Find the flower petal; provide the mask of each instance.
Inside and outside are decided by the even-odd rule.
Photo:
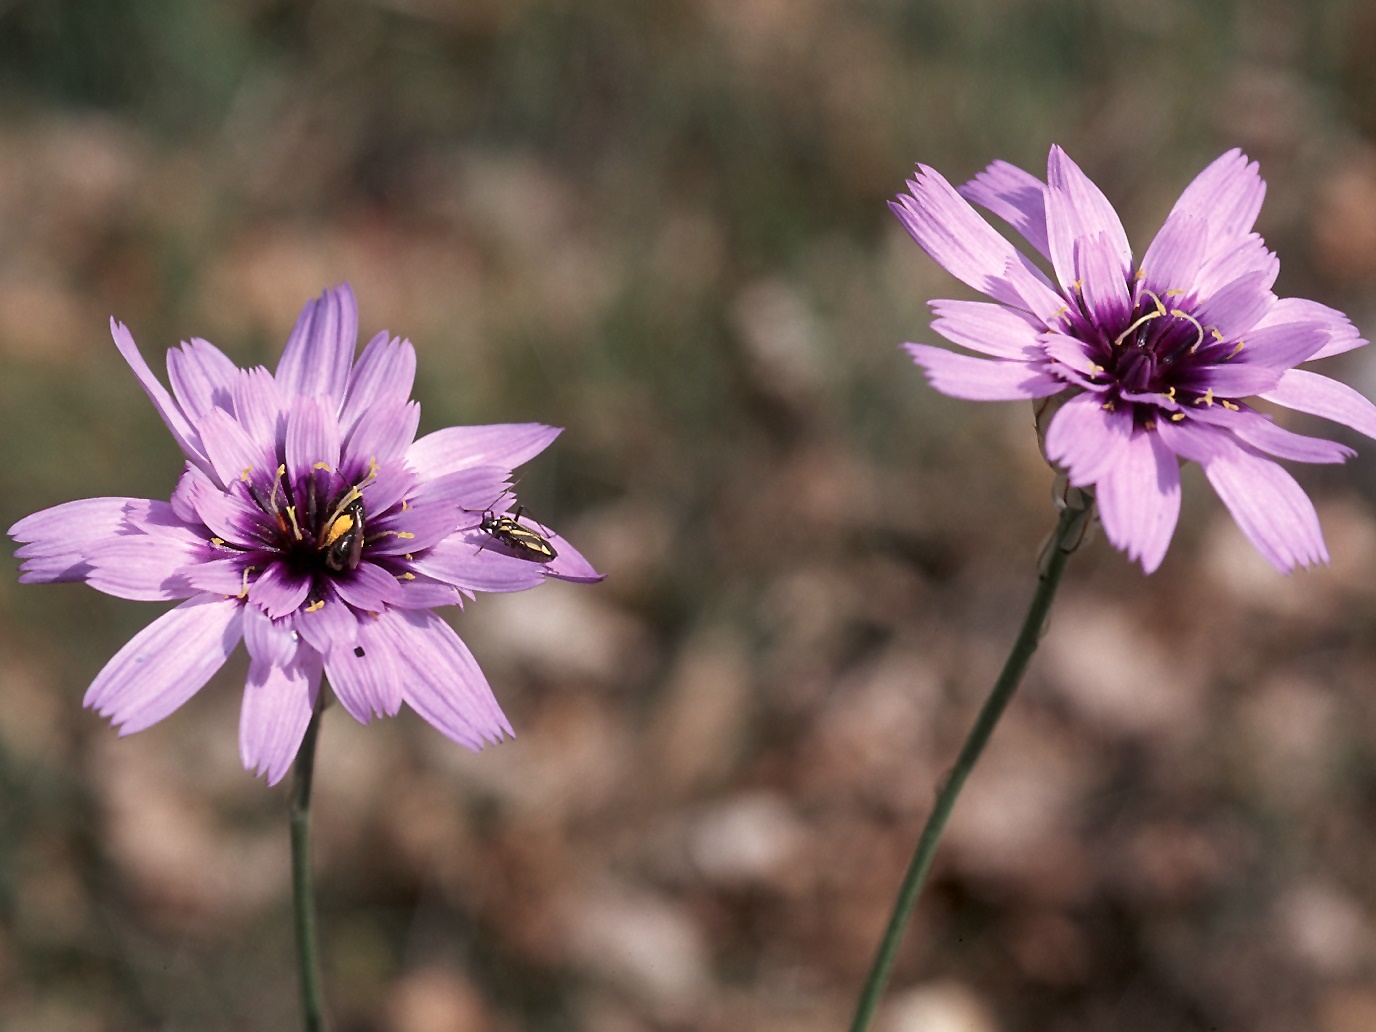
[[[1207,237],[1207,223],[1203,217],[1191,211],[1173,211],[1152,242],[1142,260],[1143,285],[1160,295],[1172,290],[1183,290],[1193,285],[1204,260]]]
[[[357,306],[352,290],[346,282],[325,291],[317,300],[306,303],[284,349],[275,374],[276,381],[285,397],[303,396],[325,398],[331,407],[331,416],[337,414],[343,401],[357,340]]]
[[[186,569],[195,567],[207,555],[208,545],[206,539],[184,528],[180,533],[118,537],[95,545],[89,554],[91,570],[85,579],[90,586],[112,596],[133,600],[162,601],[187,598],[200,592],[185,578]]]
[[[941,348],[909,343],[903,346],[918,364],[923,367],[933,388],[949,396],[973,400],[1020,400],[1049,396],[1065,389],[1065,383],[1043,371],[1040,364],[999,360],[986,360],[956,354]]]
[[[365,724],[374,716],[393,716],[398,712],[403,701],[401,683],[406,664],[378,619],[366,618],[359,622],[356,646],[334,650],[326,656],[326,675],[336,696],[347,711],[358,721]]]
[[[338,575],[332,582],[335,590],[343,600],[360,612],[380,612],[401,593],[395,578],[373,562],[365,561],[347,575]]]
[[[1120,452],[1117,460],[1096,484],[1095,495],[1106,534],[1115,547],[1126,552],[1130,560],[1140,560],[1145,573],[1150,574],[1160,567],[1178,521],[1181,493],[1178,460],[1154,432],[1136,431]]]
[[[89,572],[88,554],[94,546],[114,537],[125,523],[129,509],[153,505],[149,500],[121,497],[106,497],[75,500],[46,509],[21,519],[9,528],[9,536],[24,544],[15,553],[22,561],[20,583],[51,583],[83,580]]]
[[[1370,437],[1376,438],[1376,405],[1351,387],[1311,371],[1292,369],[1283,373],[1277,386],[1260,395],[1263,399],[1285,407],[1338,422]]]
[[[285,453],[288,470],[293,478],[307,477],[316,465],[322,463],[330,470],[336,470],[340,463],[341,445],[338,422],[327,398],[317,396],[300,398],[292,405],[288,417]]]
[[[403,669],[401,684],[403,698],[420,716],[449,738],[477,751],[488,742],[499,742],[504,735],[514,735],[474,657],[456,633],[441,618],[427,610],[390,610],[380,615],[376,627],[386,635]]]
[[[562,432],[562,428],[530,423],[450,427],[429,434],[414,442],[406,452],[406,463],[425,479],[434,478],[475,466],[499,466],[511,471],[542,452]]]
[[[997,303],[948,300],[933,300],[928,303],[937,317],[932,324],[932,329],[951,342],[976,352],[996,357],[1027,362],[1042,357],[1037,337],[1043,328],[1040,322],[1025,313]]]
[[[111,318],[111,333],[118,350],[125,359],[179,446],[188,459],[207,472],[213,474],[208,457],[204,451],[197,433],[168,391],[154,375],[142,356],[128,329],[121,323]]]
[[[1343,313],[1314,301],[1301,298],[1283,298],[1278,300],[1252,330],[1274,324],[1307,324],[1322,331],[1326,337],[1325,344],[1310,356],[1310,360],[1322,359],[1346,352],[1365,345],[1366,341]]]
[[[1212,485],[1244,534],[1271,564],[1285,574],[1296,566],[1329,561],[1314,506],[1301,487],[1284,469],[1222,431],[1193,422],[1179,425],[1162,423],[1158,428],[1163,440],[1177,454],[1200,463]]]
[[[1045,204],[1045,184],[1031,174],[1005,161],[996,160],[970,181],[959,188],[959,193],[972,203],[982,206],[1008,223],[1035,249],[1049,261],[1051,257],[1047,236]]]
[[[416,367],[416,357],[414,348],[409,340],[389,339],[385,331],[375,336],[365,348],[350,375],[345,403],[340,414],[340,424],[348,434],[363,415],[375,405],[386,403],[403,404],[410,399]]]
[[[286,775],[298,751],[311,717],[319,687],[323,663],[319,655],[309,647],[297,647],[293,660],[282,666],[256,657],[251,660],[242,702],[239,730],[239,749],[244,768],[256,775],[265,775],[270,786],[276,784]]]
[[[227,411],[217,408],[208,412],[199,423],[200,434],[213,467],[207,471],[218,487],[227,488],[236,481],[254,471],[269,470],[275,465],[260,443],[254,441],[239,422]]]
[[[272,561],[252,583],[249,590],[248,601],[254,605],[262,608],[271,618],[281,618],[295,611],[306,599],[311,587],[311,578],[292,572],[284,561]]]
[[[340,597],[335,585],[331,583],[327,587],[320,607],[312,609],[306,608],[298,609],[292,616],[291,625],[307,643],[324,657],[339,648],[353,648],[357,640],[358,618],[350,608]]]
[[[271,373],[265,367],[260,366],[240,371],[234,385],[234,413],[238,422],[263,453],[276,455],[280,445],[285,439],[285,401]]]
[[[936,170],[920,164],[918,175],[908,182],[910,193],[890,202],[890,208],[919,245],[936,261],[964,283],[994,299],[1029,311],[1048,322],[1065,301],[1037,267],[987,223]]]
[[[419,405],[414,402],[399,402],[382,401],[375,404],[362,415],[348,438],[344,452],[356,460],[361,460],[362,469],[366,469],[369,461],[380,463],[401,460],[414,440],[419,421]]]
[[[544,575],[540,564],[484,548],[490,537],[486,532],[474,530],[463,535],[456,535],[440,542],[412,564],[416,571],[468,591],[514,592],[528,589],[543,583]]]
[[[1105,272],[1111,271],[1121,285],[1126,283],[1131,272],[1131,249],[1119,217],[1103,193],[1058,146],[1053,145],[1049,153],[1046,200],[1048,246],[1054,268],[1062,288],[1068,291],[1090,271],[1083,266],[1086,254],[1080,253],[1085,241],[1103,240],[1094,247],[1102,253],[1095,263]],[[1097,288],[1103,293],[1109,289],[1106,282]]]
[[[217,347],[202,339],[194,338],[189,342],[184,342],[180,348],[169,349],[167,356],[168,372],[173,394],[181,409],[194,425],[214,407],[232,411],[234,387],[238,378],[239,370]]]
[[[142,730],[163,719],[198,691],[223,664],[241,639],[242,607],[238,601],[207,593],[193,597],[154,621],[131,639],[104,667],[86,693],[84,704],[115,723],[124,735]]]
[[[1262,205],[1266,189],[1255,162],[1250,163],[1239,149],[1235,148],[1218,157],[1198,175],[1184,191],[1172,210],[1172,214],[1186,212],[1204,220],[1208,227],[1209,253],[1216,253],[1250,233]]]
[[[1335,441],[1298,434],[1279,426],[1262,414],[1244,409],[1237,412],[1224,412],[1227,427],[1237,438],[1259,450],[1277,457],[1306,463],[1327,464],[1341,463],[1356,454],[1354,450]]]
[[[1065,469],[1072,484],[1078,487],[1094,484],[1106,475],[1112,467],[1125,460],[1125,453],[1133,434],[1133,414],[1129,405],[1113,410],[1106,409],[1099,395],[1084,393],[1071,398],[1053,416],[1045,436],[1045,451],[1048,459]]]

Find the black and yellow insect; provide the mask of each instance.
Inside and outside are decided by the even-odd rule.
[[[498,515],[491,510],[484,512],[479,529],[489,534],[489,541],[495,539],[508,549],[516,558],[539,563],[548,563],[557,558],[558,553],[548,540],[538,532],[519,522],[524,507],[518,507],[512,516]]]
[[[336,500],[331,516],[326,523],[318,547],[323,552],[326,566],[336,572],[352,571],[359,566],[364,542],[365,511],[361,495],[354,487]]]

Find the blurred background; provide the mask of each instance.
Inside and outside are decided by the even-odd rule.
[[[452,619],[483,665],[519,737],[474,756],[406,712],[363,729],[336,708],[325,714],[314,807],[326,994],[339,1032],[834,1030],[845,1026],[927,807],[1013,638],[1054,516],[1026,405],[957,403],[933,393],[898,345],[929,340],[927,298],[973,296],[922,254],[884,207],[919,160],[961,182],[998,157],[1043,174],[1048,145],[1060,142],[1118,205],[1139,254],[1191,176],[1232,145],[1258,159],[1271,189],[1258,226],[1283,259],[1278,293],[1318,298],[1376,332],[1376,7],[1356,1],[992,0],[465,0],[5,0],[0,7],[0,522],[84,495],[168,496],[181,465],[176,449],[107,335],[110,314],[128,323],[154,367],[178,339],[206,336],[242,365],[274,362],[299,307],[327,285],[348,278],[359,297],[363,340],[384,327],[416,343],[423,432],[458,423],[545,421],[568,430],[521,478],[522,501],[610,575],[604,583],[481,598]],[[886,1032],[1371,1031],[1376,1019],[1376,443],[1351,440],[1364,453],[1348,466],[1294,470],[1319,506],[1334,566],[1281,578],[1244,541],[1195,469],[1171,554],[1150,579],[1098,539],[1074,558],[1043,647],[960,805],[899,961],[879,1027]],[[79,703],[106,658],[161,610],[72,586],[21,587],[0,577],[0,1023],[11,1032],[296,1028],[285,793],[245,774],[236,755],[243,654],[179,713],[126,740]],[[1376,363],[1358,351],[1324,370],[1376,393]]]

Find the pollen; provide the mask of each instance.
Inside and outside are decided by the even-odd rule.
[[[306,606],[305,612],[310,613],[318,611],[324,607],[325,603],[322,599],[317,599]]]
[[[1220,402],[1224,408],[1230,411],[1240,411],[1240,406],[1232,402],[1225,399],[1221,399]]]
[[[1170,420],[1173,422],[1178,422],[1183,421],[1186,417],[1184,412],[1177,412],[1170,415]]]

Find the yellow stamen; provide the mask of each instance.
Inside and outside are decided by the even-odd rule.
[[[240,480],[246,482],[248,481],[253,470],[251,466],[243,469],[240,475]]]
[[[321,461],[314,464],[312,468],[319,470],[324,470],[328,471],[332,469],[330,465],[322,461]]]
[[[289,518],[292,530],[295,536],[298,541],[303,540],[303,536],[300,529],[297,521],[296,510],[295,506],[287,506],[286,511]]]
[[[323,600],[316,600],[308,605],[304,611],[308,613],[313,613],[323,608],[325,604]]]
[[[242,599],[247,597],[249,590],[249,574],[256,568],[251,566],[245,568],[242,575],[242,580],[241,589],[237,597]]]
[[[1191,354],[1195,353],[1203,341],[1205,333],[1204,328],[1198,320],[1188,313],[1180,309],[1172,309],[1170,313],[1173,316],[1185,319],[1190,322],[1196,327],[1198,334],[1196,341],[1189,350]]]
[[[1240,411],[1240,406],[1236,405],[1236,404],[1225,399],[1221,399],[1220,404],[1226,409],[1230,411]]]
[[[1178,422],[1183,420],[1186,418],[1184,412],[1178,412],[1171,414],[1170,419],[1174,422]]]

